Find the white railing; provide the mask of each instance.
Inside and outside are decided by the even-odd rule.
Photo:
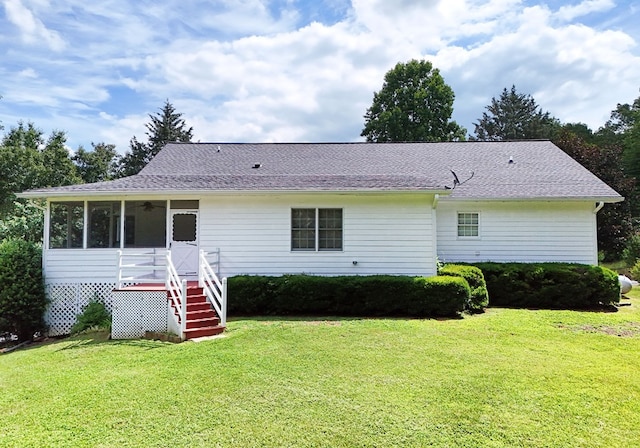
[[[155,248],[145,252],[133,252],[117,250],[118,262],[117,289],[121,289],[125,284],[142,283],[163,283],[165,280],[165,274],[157,275],[156,271],[165,271],[166,267],[164,250],[159,253]]]
[[[187,297],[187,280],[181,280],[175,268],[171,259],[171,253],[169,249],[166,254],[166,275],[165,284],[170,299],[179,316],[180,334],[181,338],[184,338],[184,332],[186,328],[186,313],[187,305],[186,301]]]
[[[126,284],[147,283],[164,283],[169,299],[176,310],[179,322],[181,337],[184,337],[184,332],[186,328],[186,316],[187,280],[181,280],[172,261],[170,249],[159,253],[154,249],[146,252],[132,252],[118,251],[118,266],[117,289],[122,289]],[[219,268],[219,250],[212,252],[199,251],[199,286],[203,288],[204,294],[219,316],[222,325],[226,325],[227,305],[227,278],[220,280],[217,272]],[[157,275],[156,271],[163,271],[163,277]],[[208,257],[215,256],[215,260],[209,261]]]
[[[205,295],[218,314],[221,324],[226,326],[227,302],[227,281],[226,277],[221,280],[213,269],[206,256],[217,255],[216,261],[212,263],[219,265],[219,251],[208,253],[201,250],[199,260],[199,286],[203,288]]]

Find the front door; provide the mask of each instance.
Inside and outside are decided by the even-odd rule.
[[[194,278],[197,277],[199,264],[198,257],[199,252],[198,241],[198,210],[175,210],[171,212],[171,236],[170,247],[172,260],[177,272],[180,277]]]

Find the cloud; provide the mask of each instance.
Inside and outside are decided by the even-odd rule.
[[[48,48],[55,51],[60,51],[65,47],[65,43],[57,32],[49,29],[19,0],[5,0],[4,4],[7,17],[11,23],[17,27],[20,31],[22,40],[29,45],[38,44],[44,41]]]
[[[585,0],[577,5],[561,6],[555,15],[559,19],[566,21],[571,21],[577,18],[591,13],[607,11],[615,7],[615,4],[613,0]]]
[[[455,91],[454,119],[470,129],[492,97],[513,84],[523,93],[531,93],[542,107],[564,121],[583,121],[593,127],[601,125],[618,102],[631,102],[637,96],[640,67],[634,17],[627,6],[616,6],[607,0],[592,0],[556,7],[517,0],[405,0],[393,3],[383,0],[357,0],[291,1],[241,0],[139,3],[119,0],[49,2],[45,0],[5,0],[8,22],[22,23],[19,42],[8,36],[0,36],[0,76],[9,88],[0,102],[0,118],[7,127],[18,112],[44,129],[61,128],[69,131],[70,140],[87,146],[92,141],[114,142],[122,153],[133,135],[144,140],[144,123],[168,98],[202,141],[359,141],[366,109],[371,105],[373,92],[380,89],[385,73],[400,61],[424,58],[432,61]],[[42,39],[47,31],[68,43],[55,53],[32,44],[25,48],[28,38]],[[332,14],[321,15],[328,4]]]

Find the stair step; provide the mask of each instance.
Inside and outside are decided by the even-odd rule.
[[[211,305],[207,302],[200,302],[198,303],[187,303],[187,312],[194,311],[205,310],[209,310],[211,309]]]
[[[212,326],[199,328],[195,329],[188,329],[184,331],[185,337],[187,339],[192,339],[201,337],[212,336],[220,334],[224,332],[226,326],[220,325],[215,325],[217,326]]]
[[[196,319],[200,318],[217,317],[216,313],[213,309],[209,308],[210,309],[200,310],[191,310],[187,309],[187,319]]]
[[[216,326],[220,323],[220,319],[216,316],[215,317],[196,319],[187,319],[186,324],[186,329],[190,330],[193,329],[212,327]]]
[[[188,295],[186,299],[187,303],[196,303],[207,302],[207,299],[205,295],[201,294],[199,295]]]

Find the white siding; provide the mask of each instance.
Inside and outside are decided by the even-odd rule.
[[[46,284],[61,283],[104,283],[115,284],[117,280],[118,254],[118,249],[51,249],[44,251],[44,257],[43,261]],[[123,253],[149,253],[156,252],[160,254],[165,253],[165,249],[141,248],[134,249],[124,249]],[[162,259],[149,256],[149,259],[138,259],[137,262],[155,263],[164,264]],[[151,275],[154,270],[136,272],[136,275]]]
[[[289,273],[302,273],[324,275],[369,275],[374,274],[435,275],[435,216],[431,207],[433,195],[387,194],[383,195],[331,194],[286,194],[280,195],[228,195],[200,198],[199,233],[200,248],[209,251],[220,249],[220,275],[227,276],[246,274],[279,275]],[[117,273],[117,249],[49,249],[44,253],[44,270],[47,284],[69,284],[92,283],[115,284]],[[343,208],[343,250],[311,252],[291,250],[291,208]],[[124,249],[133,252],[148,251],[153,249]]]
[[[115,284],[117,275],[117,249],[48,249],[44,255],[44,269],[45,279],[47,283],[67,283],[80,282],[111,283]]]
[[[591,202],[483,202],[471,202],[467,203],[441,200],[437,208],[437,251],[439,259],[444,262],[455,261],[541,262],[546,261],[597,264],[596,216],[593,212],[595,204]],[[480,225],[478,238],[458,238],[457,233],[457,212],[479,212]]]
[[[359,275],[382,274],[435,275],[435,258],[433,240],[432,195],[390,195],[380,196],[358,195],[283,195],[279,196],[233,196],[201,199],[200,206],[201,219],[200,248],[207,250],[220,249],[220,269],[223,276],[247,274],[278,275],[288,273],[301,273],[325,275]],[[291,208],[343,208],[343,251],[304,252],[291,250]]]

